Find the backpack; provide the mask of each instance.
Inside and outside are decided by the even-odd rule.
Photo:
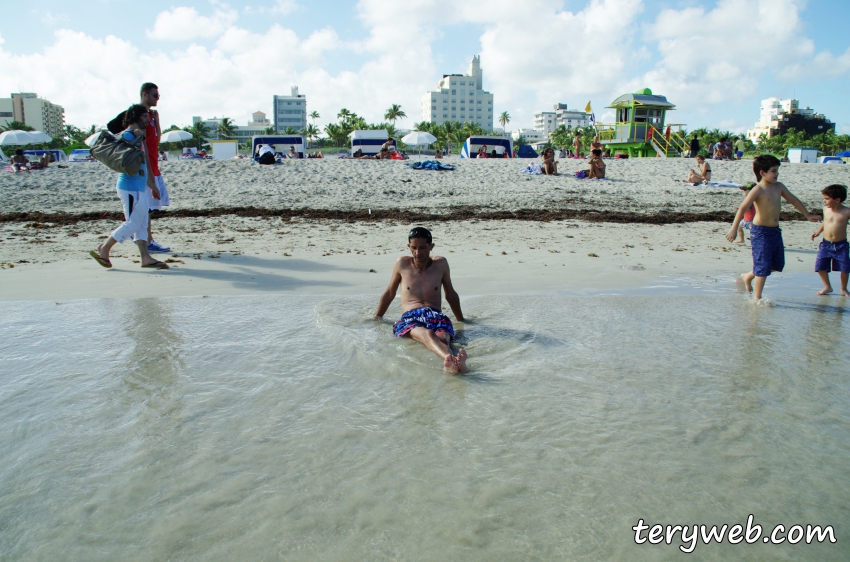
[[[137,138],[133,141],[129,141],[106,131],[102,131],[90,150],[91,156],[115,171],[133,176],[137,176],[145,160],[145,154],[140,147],[144,141],[144,137]]]

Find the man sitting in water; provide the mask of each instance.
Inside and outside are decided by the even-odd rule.
[[[460,349],[457,356],[453,355],[450,345],[454,330],[450,320],[441,310],[440,286],[444,286],[445,298],[458,321],[464,321],[459,298],[452,286],[448,262],[443,256],[429,256],[434,247],[431,233],[423,227],[416,227],[410,231],[408,246],[413,257],[403,256],[398,258],[394,266],[389,286],[381,296],[375,319],[381,319],[393,300],[400,284],[402,288],[401,298],[402,318],[393,325],[395,337],[409,336],[424,345],[443,360],[444,368],[451,372],[467,372],[467,354],[464,349]]]

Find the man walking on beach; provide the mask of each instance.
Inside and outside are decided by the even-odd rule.
[[[413,255],[399,257],[394,266],[389,286],[381,296],[375,319],[381,319],[395,297],[400,285],[402,289],[401,298],[402,318],[393,325],[395,337],[411,337],[424,345],[443,360],[444,369],[453,373],[469,371],[466,365],[467,353],[461,348],[456,357],[452,352],[450,344],[454,334],[452,323],[441,310],[440,286],[444,287],[445,297],[458,321],[464,321],[459,298],[452,286],[448,262],[444,257],[429,255],[434,247],[431,233],[422,226],[410,230],[408,247]]]

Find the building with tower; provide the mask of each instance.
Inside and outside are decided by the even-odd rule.
[[[425,93],[422,98],[421,111],[421,120],[437,125],[441,125],[448,121],[476,123],[489,132],[493,132],[494,107],[493,94],[483,90],[483,75],[480,65],[480,59],[478,55],[472,57],[467,74],[444,74],[436,90]]]
[[[297,86],[292,86],[290,96],[276,95],[273,96],[273,107],[272,120],[276,131],[280,133],[285,131],[289,126],[299,131],[307,127],[307,104],[305,95],[299,95]]]

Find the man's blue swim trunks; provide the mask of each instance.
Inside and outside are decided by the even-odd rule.
[[[819,245],[815,266],[815,272],[824,271],[828,272],[833,271],[839,271],[843,273],[850,273],[850,245],[846,239],[841,241],[831,242],[824,239]]]
[[[414,328],[419,327],[424,327],[436,333],[443,332],[447,332],[453,339],[454,335],[454,331],[452,323],[446,315],[439,311],[428,307],[422,307],[408,311],[403,314],[400,320],[394,323],[393,328],[395,337],[403,337]]]
[[[785,264],[784,247],[780,228],[761,226],[753,224],[750,229],[753,261],[753,275],[760,277],[768,277],[774,271],[781,272]]]

